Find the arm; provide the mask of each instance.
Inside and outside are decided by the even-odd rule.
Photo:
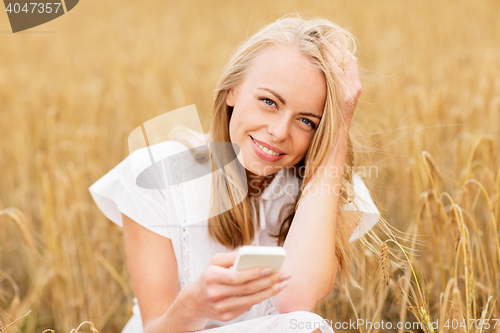
[[[288,287],[274,298],[275,308],[281,313],[300,310],[313,311],[319,301],[328,295],[332,288],[338,267],[336,261],[335,246],[336,219],[338,203],[338,196],[347,146],[347,129],[339,138],[338,143],[329,157],[327,165],[337,167],[339,171],[337,177],[329,177],[328,172],[315,176],[311,181],[312,190],[304,196],[300,202],[283,247],[287,250],[287,255],[281,271],[290,273],[292,277],[288,280]]]
[[[287,252],[287,256],[281,270],[292,275],[288,282],[288,287],[274,298],[275,308],[281,313],[302,310],[313,312],[317,303],[327,296],[333,287],[338,268],[335,250],[338,201],[346,155],[348,134],[352,117],[359,97],[362,90],[359,78],[357,60],[353,55],[348,52],[345,65],[343,70],[338,66],[335,59],[329,60],[334,70],[341,73],[347,88],[342,112],[344,120],[339,129],[337,143],[326,159],[325,164],[327,172],[315,173],[308,185],[312,191],[306,192],[299,205],[283,246]],[[331,50],[336,59],[342,59],[340,51],[331,44]],[[350,232],[354,231],[355,226],[349,226]]]
[[[191,332],[204,329],[209,319],[228,321],[250,310],[252,306],[280,292],[280,286],[287,278],[283,279],[280,272],[272,273],[270,269],[265,275],[261,272],[264,267],[257,267],[240,271],[233,271],[228,268],[233,265],[237,252],[216,254],[198,278],[179,291],[177,273],[177,263],[171,240],[149,230],[122,214],[124,238],[127,259],[135,294],[139,305],[145,333]]]
[[[179,293],[177,273],[177,264],[172,245],[170,239],[160,236],[149,230],[122,214],[124,239],[126,254],[134,291],[139,305],[145,333],[162,332],[182,332],[191,330],[188,324],[196,324],[195,318],[188,318],[188,312],[182,303],[182,297],[178,297]]]

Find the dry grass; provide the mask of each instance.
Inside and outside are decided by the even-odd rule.
[[[206,131],[210,120],[212,90],[232,50],[248,35],[285,13],[298,11],[306,16],[325,15],[352,29],[360,44],[359,64],[367,70],[364,74],[364,91],[354,120],[353,133],[358,140],[357,165],[378,166],[378,175],[365,179],[387,221],[407,234],[401,248],[392,241],[385,243],[383,266],[380,257],[355,243],[354,250],[362,256],[352,272],[363,290],[337,288],[317,308],[318,313],[335,322],[355,320],[440,322],[440,329],[424,326],[422,331],[451,332],[441,326],[447,319],[500,319],[499,285],[500,281],[499,205],[500,195],[499,143],[500,124],[500,47],[498,43],[500,2],[493,0],[477,2],[442,0],[432,1],[325,1],[250,2],[213,0],[166,2],[81,1],[69,14],[32,31],[56,31],[52,33],[1,34],[0,55],[0,171],[0,314],[0,332],[41,332],[47,328],[67,333],[78,323],[92,321],[91,328],[104,332],[120,332],[130,316],[133,295],[120,229],[106,219],[92,201],[87,188],[127,155],[127,135],[141,123],[167,111],[195,103]],[[5,16],[0,31],[10,30]],[[377,251],[381,249],[374,240],[368,240]],[[7,324],[20,319],[7,329]]]

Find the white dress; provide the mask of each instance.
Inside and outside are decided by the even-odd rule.
[[[178,265],[178,281],[180,290],[198,277],[216,253],[230,251],[222,245],[209,239],[207,232],[209,197],[211,184],[210,179],[210,163],[198,164],[189,154],[183,154],[181,159],[175,160],[169,166],[173,171],[174,176],[183,179],[195,179],[163,189],[148,189],[136,184],[137,176],[155,161],[159,161],[180,152],[189,150],[186,146],[176,141],[167,141],[149,147],[136,150],[114,168],[92,185],[89,190],[95,202],[105,216],[118,225],[122,226],[121,212],[146,228],[160,235],[171,239]],[[253,306],[251,310],[228,322],[209,320],[203,332],[221,333],[228,332],[311,332],[319,327],[322,332],[334,332],[320,315],[305,311],[299,311],[283,314],[279,314],[274,307],[273,299],[271,298]],[[287,168],[278,172],[272,181],[258,198],[260,222],[255,221],[259,231],[252,245],[277,246],[277,240],[269,235],[279,232],[278,215],[282,206],[295,201],[302,181]],[[368,190],[359,176],[354,174],[355,201],[363,213],[362,220],[350,239],[351,242],[362,236],[377,223],[380,214],[370,196]],[[140,309],[134,297],[133,314],[121,333],[143,333]]]

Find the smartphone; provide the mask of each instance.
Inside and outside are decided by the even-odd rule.
[[[263,266],[270,266],[273,270],[274,273],[280,270],[286,255],[286,251],[283,247],[275,246],[242,246],[238,251],[237,257],[233,265],[229,269],[237,270],[241,270],[254,267]]]

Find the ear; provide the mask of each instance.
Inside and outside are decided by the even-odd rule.
[[[234,93],[232,88],[227,94],[226,97],[226,103],[229,107],[230,106],[234,107]]]

